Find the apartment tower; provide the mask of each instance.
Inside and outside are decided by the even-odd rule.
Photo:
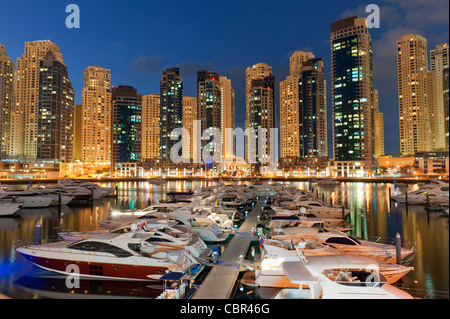
[[[22,155],[32,159],[37,157],[37,143],[38,117],[40,61],[43,61],[48,51],[52,51],[55,60],[63,64],[62,54],[59,51],[59,47],[48,40],[27,42],[26,41],[24,54],[17,59],[16,111],[13,115],[11,140],[14,145],[12,146],[13,156]]]
[[[111,160],[111,105],[112,101],[111,84],[111,70],[96,66],[90,66],[84,70],[84,87],[82,93],[82,116],[83,120],[82,127],[82,134],[83,138],[82,147],[82,160],[84,163],[97,164],[110,164]]]
[[[334,159],[337,163],[338,168],[346,166],[351,169],[363,169],[372,167],[374,155],[373,88],[372,49],[372,43],[365,18],[349,17],[331,24],[332,82],[332,97],[333,141]]]
[[[165,160],[170,161],[170,151],[173,145],[178,142],[170,139],[171,132],[176,128],[181,128],[183,121],[182,117],[183,113],[182,107],[183,105],[183,80],[180,74],[179,68],[174,67],[164,70],[160,83],[160,134],[161,146],[160,157]]]
[[[11,146],[12,142],[11,133],[12,115],[15,109],[15,93],[14,88],[15,84],[14,80],[15,74],[15,64],[7,54],[5,46],[0,43],[0,117],[0,158],[11,156]]]
[[[142,97],[142,159],[155,159],[159,158],[160,154],[160,104],[161,100],[159,94],[150,94]]]
[[[74,106],[75,94],[70,81],[66,66],[58,59],[54,55],[53,51],[48,51],[44,59],[39,62],[38,112],[37,115],[37,159],[49,162],[60,163],[72,163],[74,152]]]
[[[327,156],[327,132],[326,93],[322,58],[315,58],[313,54],[309,52],[298,51],[291,56],[290,63],[291,74],[287,77],[285,81],[280,82],[280,136],[281,158],[296,157],[304,158],[307,157],[323,157]]]

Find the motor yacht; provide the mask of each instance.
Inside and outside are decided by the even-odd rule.
[[[254,284],[263,287],[276,287],[280,288],[287,287],[296,287],[296,283],[291,283],[285,275],[282,265],[285,261],[297,261],[302,260],[303,256],[307,259],[314,256],[335,256],[343,254],[334,248],[323,244],[315,240],[306,241],[297,237],[296,241],[284,241],[265,239],[259,264],[253,265],[255,276]],[[376,261],[381,273],[386,277],[388,284],[393,284],[408,273],[415,268],[380,261]],[[301,252],[297,251],[301,248]]]
[[[6,202],[1,199],[0,200],[0,217],[8,217],[12,216],[21,208],[22,204],[18,203],[12,203]]]
[[[366,256],[382,261],[393,263],[397,262],[396,246],[377,242],[373,242],[356,238],[342,232],[332,231],[310,227],[291,227],[289,228],[283,228],[284,234],[272,236],[275,239],[289,239],[298,237],[306,239],[316,239],[324,244],[328,245],[335,248],[342,253],[346,254]],[[414,249],[404,246],[400,247],[401,261],[414,253]]]
[[[28,245],[16,248],[18,252],[35,265],[43,269],[67,275],[74,275],[71,269],[75,268],[80,276],[91,278],[134,280],[157,280],[169,271],[185,272],[191,270],[194,265],[198,265],[196,259],[183,247],[163,245],[152,241],[156,234],[150,232],[129,232],[124,234],[108,233],[73,242],[58,242],[42,245]]]
[[[342,255],[332,256],[323,256],[309,257],[306,263],[299,261],[288,261],[283,263],[283,270],[289,280],[293,283],[298,285],[298,288],[285,288],[278,292],[273,298],[276,299],[412,299],[413,297],[407,293],[395,287],[388,284],[387,280],[380,271],[379,267],[373,259],[360,256]]]

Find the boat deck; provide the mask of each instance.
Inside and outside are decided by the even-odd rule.
[[[233,238],[228,244],[223,254],[221,255],[217,264],[215,264],[201,285],[192,298],[193,299],[229,299],[232,293],[239,274],[239,265],[238,260],[241,255],[245,257],[250,246],[252,235],[252,228],[256,229],[258,218],[266,204],[268,197],[260,197],[252,211],[248,214],[246,219],[238,230]]]

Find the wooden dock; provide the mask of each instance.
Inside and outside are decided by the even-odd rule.
[[[238,262],[240,255],[245,257],[250,246],[251,240],[253,235],[252,230],[256,228],[261,213],[267,202],[267,197],[261,197],[227,246],[224,252],[220,257],[218,262],[211,270],[201,285],[192,298],[193,299],[229,299],[233,292],[239,273],[239,264]]]

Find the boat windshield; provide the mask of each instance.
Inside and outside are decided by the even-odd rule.
[[[365,269],[361,269],[327,269],[323,271],[323,274],[329,279],[339,284],[352,286],[371,287],[380,287],[386,283],[387,283],[387,278],[376,270]]]
[[[133,254],[123,249],[107,243],[92,241],[79,241],[68,246],[68,248],[88,252],[96,252],[107,253],[112,254],[117,257],[122,258],[133,256]]]

